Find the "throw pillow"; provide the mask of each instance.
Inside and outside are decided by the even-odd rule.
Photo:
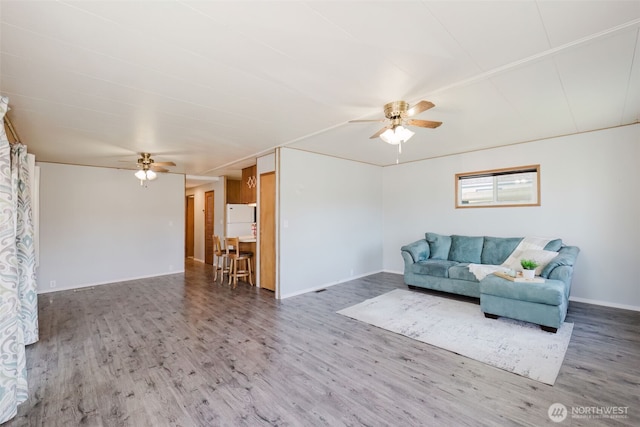
[[[526,250],[521,253],[518,259],[509,264],[504,266],[510,269],[518,271],[522,270],[521,266],[520,261],[524,259],[530,259],[535,261],[538,265],[535,270],[535,275],[539,276],[543,270],[558,254],[558,252],[545,250]]]
[[[447,260],[451,244],[451,237],[434,233],[427,232],[425,236],[426,239],[429,244],[430,254],[430,258],[433,259]]]
[[[485,236],[483,246],[481,258],[481,263],[491,265],[501,265],[509,256],[523,239],[522,237],[510,238],[506,238]]]
[[[484,241],[484,237],[480,236],[469,236],[451,235],[451,246],[448,257],[449,260],[460,262],[476,263],[477,264],[481,263],[481,255]]]
[[[552,240],[542,249],[549,251],[559,251],[562,246],[562,239],[554,239],[556,240]]]

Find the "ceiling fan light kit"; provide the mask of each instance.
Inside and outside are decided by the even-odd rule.
[[[401,154],[401,144],[409,140],[415,133],[404,126],[415,126],[435,129],[443,123],[441,122],[422,120],[408,119],[411,117],[436,106],[431,102],[422,100],[410,108],[408,103],[404,101],[396,101],[385,104],[384,109],[385,117],[390,123],[370,137],[371,140],[379,137],[385,142],[392,145],[398,145],[398,154]],[[360,122],[378,122],[386,120],[353,120],[349,123]],[[396,163],[400,160],[397,158]]]
[[[153,180],[157,178],[157,174],[151,170],[138,170],[134,175],[141,181],[141,185],[142,185],[142,181],[148,180],[149,181]]]
[[[176,166],[175,162],[155,162],[151,157],[151,153],[140,153],[140,157],[137,161],[137,165],[140,169],[134,174],[136,178],[140,180],[140,185],[146,187],[146,182],[154,180],[158,177],[156,172],[168,172],[168,170],[162,166]]]
[[[379,136],[383,141],[392,145],[398,145],[409,140],[409,139],[416,133],[400,125],[386,130]]]

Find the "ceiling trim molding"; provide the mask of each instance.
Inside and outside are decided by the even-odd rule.
[[[596,132],[629,126],[639,125],[640,122],[636,121],[636,122],[590,130],[556,135],[534,139],[515,142],[507,144],[491,146],[445,154],[407,161],[399,164],[395,164],[379,165],[384,168],[404,165],[418,162],[461,155],[471,153],[484,151],[519,145],[552,139]]]
[[[217,176],[212,176],[192,175],[186,175],[186,179],[188,180],[199,181],[212,182],[219,181],[221,177]]]

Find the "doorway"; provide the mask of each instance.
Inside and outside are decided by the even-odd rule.
[[[195,227],[194,214],[194,196],[186,196],[186,205],[185,236],[185,257],[189,258],[193,258],[194,256],[195,235],[194,234]]]
[[[276,224],[275,219],[276,197],[276,185],[275,172],[268,172],[260,175],[259,205],[260,207],[259,222],[260,240],[259,252],[260,256],[260,287],[275,292],[276,286]]]
[[[213,247],[214,221],[214,191],[207,191],[205,194],[205,211],[204,209],[205,223],[204,231],[205,235],[204,237],[205,247],[205,263],[213,265],[213,253],[214,251]]]

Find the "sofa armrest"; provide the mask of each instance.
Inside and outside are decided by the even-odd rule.
[[[424,239],[422,239],[407,245],[401,247],[401,252],[406,264],[410,264],[424,260],[428,259],[430,254],[429,243]]]
[[[553,269],[550,274],[548,278],[549,279],[562,281],[565,285],[565,293],[568,298],[569,296],[573,271],[573,267],[564,265],[563,266],[559,266]]]
[[[542,271],[540,275],[544,278],[552,278],[551,275],[554,269],[563,266],[573,267],[580,250],[577,246],[564,246],[559,250],[559,254],[548,263]]]

